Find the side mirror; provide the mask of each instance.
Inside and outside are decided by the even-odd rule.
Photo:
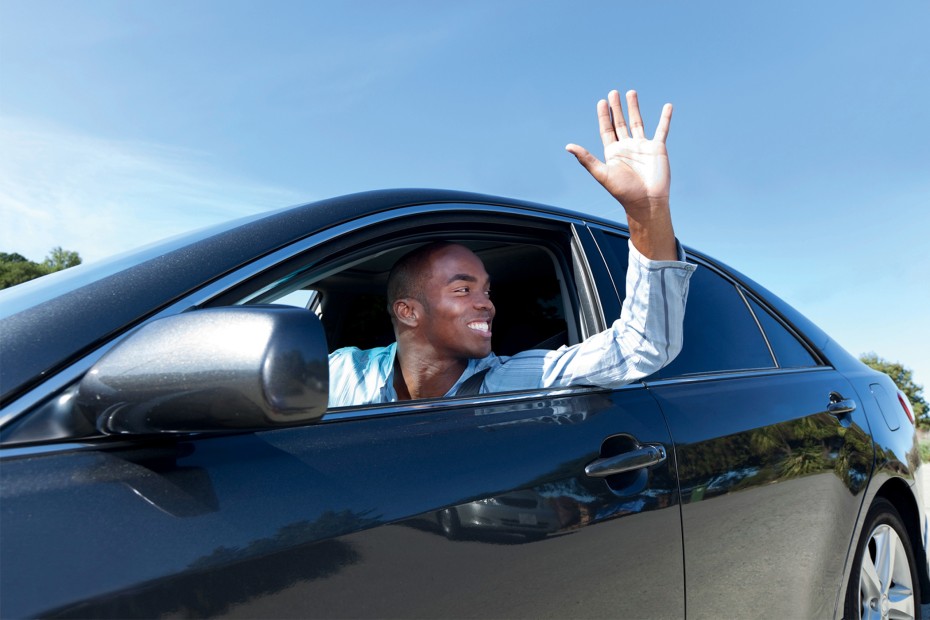
[[[282,306],[237,306],[193,311],[150,322],[129,335],[97,362],[79,383],[76,401],[78,409],[99,431],[108,434],[147,434],[269,429],[318,421],[328,405],[328,354],[322,324],[311,311]]]

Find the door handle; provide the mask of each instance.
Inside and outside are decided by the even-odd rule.
[[[590,477],[602,478],[634,470],[656,465],[664,461],[668,457],[665,448],[658,444],[644,444],[635,449],[617,455],[596,460],[585,467],[585,473]]]
[[[827,407],[828,413],[838,417],[854,412],[857,406],[855,401],[851,399],[846,399],[836,392],[832,392],[830,396],[830,402]]]

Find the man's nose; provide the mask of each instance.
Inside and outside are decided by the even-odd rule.
[[[486,309],[493,314],[495,311],[495,307],[489,296],[486,294],[479,294],[476,297],[475,307],[482,309]]]

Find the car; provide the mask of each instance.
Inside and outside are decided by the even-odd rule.
[[[399,255],[437,238],[463,243],[481,257],[493,279],[495,306],[494,351],[501,355],[573,344],[607,327],[620,314],[628,256],[628,228],[606,219],[529,202],[448,190],[402,189],[359,193],[246,218],[25,283],[0,293],[0,490],[0,617],[51,617],[697,617],[917,617],[930,586],[925,545],[929,528],[917,479],[921,462],[910,405],[888,377],[864,366],[797,311],[743,274],[686,245],[686,259],[698,266],[690,282],[682,352],[651,377],[616,389],[585,387],[539,389],[348,407],[328,407],[328,354],[341,346],[383,346],[393,339],[383,297],[387,273]],[[508,513],[517,523],[498,536],[477,526],[460,536],[465,520]]]

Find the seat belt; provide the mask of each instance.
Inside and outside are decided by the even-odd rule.
[[[486,368],[477,372],[463,382],[455,392],[454,396],[473,396],[479,394],[480,388],[483,382],[485,376],[491,368]]]

